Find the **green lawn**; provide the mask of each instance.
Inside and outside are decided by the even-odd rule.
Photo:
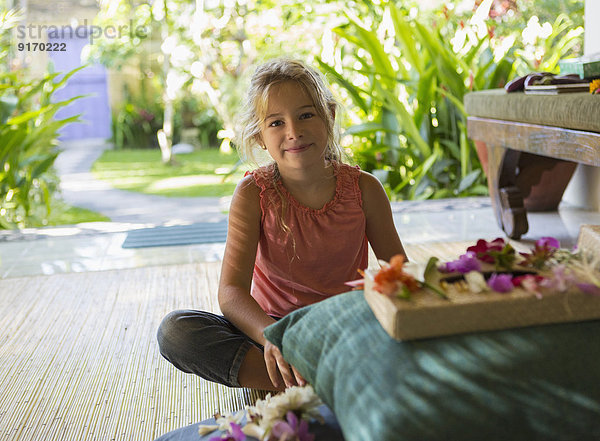
[[[72,206],[59,199],[53,198],[50,204],[51,208],[50,214],[46,220],[42,221],[41,219],[46,217],[46,207],[42,205],[35,205],[32,209],[34,214],[37,214],[37,217],[31,217],[26,226],[30,228],[39,228],[53,226],[72,225],[85,222],[109,222],[111,219],[99,213],[83,208]]]
[[[175,156],[175,165],[170,166],[162,163],[160,151],[155,149],[152,150],[106,150],[93,165],[92,172],[96,178],[106,181],[115,188],[143,193],[173,197],[219,197],[233,194],[236,185],[248,168],[242,165],[233,175],[225,179],[223,174],[217,174],[216,171],[230,170],[237,162],[238,158],[236,153],[224,154],[217,149],[206,149],[198,150],[188,154],[180,154]]]
[[[107,222],[111,219],[99,213],[83,208],[71,206],[61,201],[57,201],[52,204],[52,209],[48,220],[48,224],[42,226],[49,226],[70,225],[85,222]]]

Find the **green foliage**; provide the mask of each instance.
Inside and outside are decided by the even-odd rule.
[[[211,148],[219,146],[220,141],[217,135],[223,128],[223,123],[213,108],[203,100],[198,97],[193,96],[182,100],[181,107],[181,111],[183,128],[196,128],[198,132],[197,139],[192,140],[202,148]]]
[[[539,42],[536,46],[532,44],[519,50],[519,58],[522,62],[518,69],[520,73],[524,74],[534,71],[541,71],[550,72],[558,74],[559,70],[558,62],[562,59],[568,58],[571,54],[577,54],[581,52],[583,34],[584,30],[582,26],[574,27],[574,22],[567,14],[559,14],[556,19],[547,27],[549,34],[546,38],[538,38]],[[530,26],[535,26],[535,21]]]
[[[487,23],[488,29],[496,44],[509,44],[513,48],[515,55],[515,70],[518,75],[524,75],[533,71],[545,71],[558,73],[558,60],[582,54],[583,34],[584,0],[537,0],[533,2],[526,0],[513,0],[507,1],[493,0]],[[472,16],[472,11],[457,12],[446,9],[447,12],[456,13],[455,20],[469,21]],[[454,8],[453,3],[448,6]]]
[[[116,149],[133,148],[154,148],[158,147],[158,143],[156,133],[162,127],[163,121],[163,106],[159,99],[146,99],[143,95],[135,96],[126,89],[125,97],[127,97],[120,106],[113,110],[112,115],[112,141]]]
[[[512,53],[508,52],[497,58],[493,55],[488,35],[453,46],[451,35],[457,32],[448,18],[437,17],[435,23],[409,17],[409,11],[397,7],[392,3],[386,3],[380,8],[372,7],[369,19],[373,24],[369,26],[350,11],[344,10],[347,22],[333,30],[341,38],[336,49],[346,54],[341,68],[321,62],[321,67],[340,85],[346,90],[356,108],[355,114],[363,123],[351,126],[346,133],[353,136],[358,145],[352,149],[356,160],[365,170],[374,172],[383,182],[390,196],[397,199],[420,199],[485,194],[487,190],[479,161],[466,135],[466,117],[462,104],[463,97],[468,91],[502,86],[512,73],[513,65]]]
[[[59,81],[54,82],[58,74],[50,74],[39,80],[26,80],[22,78],[22,72],[5,73],[0,76],[1,93],[0,100],[0,165],[0,228],[26,227],[30,222],[39,222],[37,218],[47,216],[50,212],[50,196],[56,189],[57,180],[51,168],[59,152],[57,145],[58,130],[67,123],[77,121],[77,116],[55,121],[54,116],[59,109],[67,105],[79,97],[54,103],[50,102],[51,95],[76,71],[72,71]],[[40,214],[36,209],[41,203],[46,207],[45,213]]]
[[[49,74],[40,79],[26,79],[24,69],[12,72],[0,71],[0,228],[24,227],[34,223],[40,223],[50,214],[50,199],[57,186],[57,179],[52,170],[52,166],[59,152],[57,145],[58,130],[67,123],[77,121],[78,116],[57,120],[54,117],[57,111],[80,97],[57,102],[51,102],[52,95],[79,69],[75,69],[60,78],[58,73]],[[10,51],[3,39],[1,51],[0,65],[5,65]],[[8,15],[3,15],[0,19],[0,28],[9,29],[16,24],[16,20],[8,24],[4,21]]]
[[[52,198],[51,203],[52,209],[50,215],[46,218],[41,219],[38,223],[33,218],[30,226],[35,228],[49,226],[72,225],[87,222],[110,222],[111,219],[99,213],[80,207],[70,206],[60,199]]]

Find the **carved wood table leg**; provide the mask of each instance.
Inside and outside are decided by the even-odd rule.
[[[517,173],[521,152],[519,151],[487,145],[488,159],[488,185],[493,209],[495,213],[498,224],[511,239],[518,239],[528,231],[528,224],[521,191],[517,185]]]

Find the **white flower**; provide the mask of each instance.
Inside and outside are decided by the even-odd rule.
[[[242,429],[245,434],[250,436],[254,436],[262,440],[267,438],[275,422],[285,420],[288,411],[292,411],[302,419],[307,420],[316,419],[322,422],[322,416],[318,413],[318,408],[322,403],[320,399],[314,392],[312,386],[308,385],[303,387],[297,386],[290,387],[283,392],[271,397],[271,393],[263,400],[258,400],[254,406],[247,406],[248,414],[250,422]]]
[[[234,414],[221,415],[220,413],[215,414],[216,425],[199,425],[198,431],[201,436],[218,430],[226,432],[229,430],[231,422],[240,425],[245,413],[244,409]]]
[[[464,278],[468,285],[470,291],[475,293],[479,293],[485,291],[489,289],[486,281],[482,273],[475,271],[471,271],[465,274],[464,273]]]

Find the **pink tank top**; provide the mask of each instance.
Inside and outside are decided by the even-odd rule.
[[[361,194],[358,183],[360,172],[359,168],[340,163],[333,163],[336,180],[336,190],[334,198],[321,209],[313,209],[302,205],[290,195],[279,179],[275,184],[273,178],[275,171],[274,164],[260,168],[250,173],[260,190],[260,201],[262,214],[261,230],[253,276],[251,294],[267,314],[278,317],[282,317],[299,308],[349,290],[344,282],[360,278],[357,269],[366,269],[368,258],[368,243],[366,235],[366,222],[362,207]],[[291,231],[291,235],[282,230],[279,219],[282,211],[281,193],[286,200],[285,222]],[[273,185],[278,185],[279,194]]]

